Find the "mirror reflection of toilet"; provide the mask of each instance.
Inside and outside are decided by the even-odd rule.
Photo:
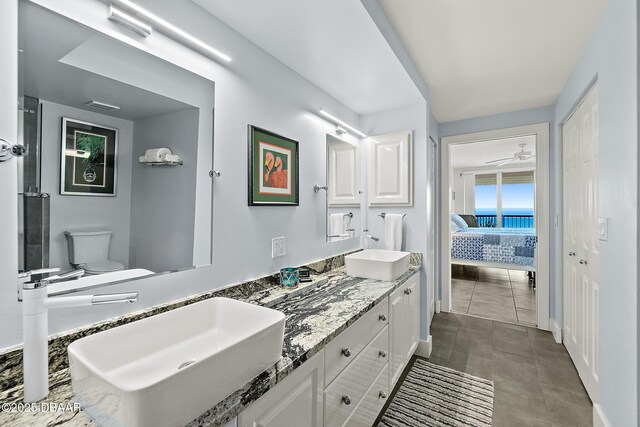
[[[71,264],[78,268],[84,269],[86,275],[96,275],[111,272],[124,270],[124,264],[114,261],[108,259],[109,253],[109,246],[112,232],[108,230],[85,230],[83,231],[65,231],[68,240],[69,248],[69,259]]]

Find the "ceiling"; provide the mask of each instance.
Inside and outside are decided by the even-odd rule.
[[[487,164],[486,162],[498,159],[513,157],[514,153],[521,151],[519,144],[526,143],[525,151],[535,152],[536,135],[532,135],[524,136],[500,139],[478,142],[452,145],[450,149],[450,163],[453,168],[462,168],[495,167],[500,163]],[[535,164],[535,158],[527,161],[516,161],[502,167],[503,168],[516,167]]]
[[[23,50],[20,56],[21,68],[20,73],[21,87],[18,93],[69,106],[133,121],[183,110],[194,107],[173,99],[129,85],[83,69],[63,62],[75,51],[91,44],[99,34],[91,30],[30,3],[20,2],[19,28],[20,36],[19,48]],[[91,100],[95,100],[105,103],[119,106],[121,110],[109,111],[96,110],[83,105]]]
[[[319,87],[359,115],[414,105],[424,100],[360,1],[330,0],[315,1],[283,0],[258,1],[252,0],[233,0],[232,6],[228,0],[192,0],[197,4],[221,20],[277,59]]]
[[[384,11],[428,85],[431,111],[440,123],[506,112],[553,105],[576,64],[589,36],[606,6],[607,0],[454,0],[379,0]]]

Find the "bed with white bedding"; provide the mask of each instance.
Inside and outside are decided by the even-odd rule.
[[[467,227],[451,232],[451,264],[473,265],[535,272],[536,261],[535,257],[536,251],[536,234],[534,228],[477,228]]]

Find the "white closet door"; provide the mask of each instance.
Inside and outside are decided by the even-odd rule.
[[[564,283],[564,343],[592,400],[597,400],[598,370],[598,298],[599,251],[597,236],[598,190],[598,134],[598,91],[596,85],[586,96],[576,111],[563,127],[564,237],[563,271]]]

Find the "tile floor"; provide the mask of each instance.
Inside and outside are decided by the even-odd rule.
[[[452,265],[452,308],[454,312],[529,326],[536,326],[536,300],[535,290],[530,283],[526,272],[514,270],[456,265]]]
[[[494,404],[493,427],[592,427],[592,404],[580,380],[577,372],[564,346],[555,342],[550,332],[518,325],[452,313],[439,313],[434,316],[431,326],[431,333],[433,337],[433,351],[428,361],[494,381]],[[390,397],[394,396],[416,357],[414,356]],[[390,398],[383,412],[390,402]]]

